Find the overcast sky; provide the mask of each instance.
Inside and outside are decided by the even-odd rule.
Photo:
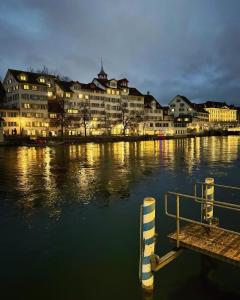
[[[4,76],[8,68],[22,69],[27,70],[30,66],[37,69],[46,64],[50,69],[58,71],[74,80],[89,82],[99,72],[101,56],[103,57],[105,71],[109,74],[109,78],[128,77],[131,86],[135,86],[142,92],[150,91],[162,104],[166,103],[177,94],[181,94],[198,101],[205,100],[222,100],[232,103],[240,104],[240,15],[240,0],[234,0],[0,0],[0,76]]]

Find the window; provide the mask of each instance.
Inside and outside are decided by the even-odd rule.
[[[107,94],[111,94],[111,89],[107,89]]]
[[[17,117],[17,113],[15,112],[8,112],[8,117]]]
[[[185,106],[184,103],[180,103],[180,106],[183,107]]]
[[[17,126],[17,123],[15,122],[8,122],[8,126],[10,127]]]
[[[71,96],[71,94],[70,93],[66,93],[66,98],[70,98]]]
[[[19,79],[22,81],[26,81],[27,80],[27,76],[23,74],[19,76]]]
[[[36,85],[32,85],[32,90],[37,90],[37,86]]]
[[[48,97],[52,97],[53,94],[50,90],[48,93]]]
[[[74,114],[78,113],[78,110],[76,109],[68,109],[68,113]]]
[[[177,99],[177,102],[181,102],[181,99]]]
[[[84,98],[83,97],[83,94],[79,94],[78,97],[80,99]]]
[[[6,117],[6,112],[0,112],[0,117]]]
[[[24,103],[23,106],[23,108],[30,109],[31,107],[32,106],[28,103]]]
[[[50,113],[49,117],[50,115],[50,118],[57,118],[57,114],[55,113]]]
[[[25,90],[29,90],[29,85],[25,84],[24,86],[23,84],[23,89]]]
[[[41,77],[39,79],[40,84],[41,83],[45,83],[45,78]]]
[[[89,96],[87,95],[85,95],[85,99],[89,99]]]

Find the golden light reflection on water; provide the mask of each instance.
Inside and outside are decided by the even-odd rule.
[[[154,172],[161,170],[174,173],[179,168],[184,169],[190,176],[195,168],[201,168],[201,163],[208,164],[219,162],[227,164],[232,163],[238,159],[240,137],[231,136],[227,137],[212,137],[163,141],[148,141],[132,143],[118,142],[120,143],[73,145],[47,148],[31,148],[23,147],[17,149],[15,159],[11,155],[11,159],[7,168],[15,169],[16,189],[19,194],[19,204],[26,214],[33,214],[36,209],[44,209],[51,217],[58,218],[61,214],[64,204],[87,204],[91,202],[96,205],[108,205],[112,196],[122,199],[128,198],[131,192],[131,185],[137,183],[145,176],[154,176]]]

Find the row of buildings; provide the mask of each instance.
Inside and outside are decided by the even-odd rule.
[[[134,87],[130,87],[127,78],[117,79],[109,79],[102,65],[98,76],[89,83],[82,83],[78,81],[65,81],[53,75],[9,69],[3,81],[0,85],[0,121],[5,135],[25,135],[34,137],[39,136],[52,136],[67,135],[78,136],[112,134],[117,135],[182,135],[192,131],[203,131],[213,127],[234,126],[238,121],[239,109],[222,102],[213,102],[209,101],[199,104],[194,103],[185,97],[179,95],[170,101],[169,106],[162,106],[151,93],[144,94]]]

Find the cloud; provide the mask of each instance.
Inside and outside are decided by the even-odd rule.
[[[48,65],[50,69],[58,70],[74,79],[87,82],[91,80],[99,71],[100,57],[103,56],[105,69],[111,77],[127,76],[132,84],[143,92],[150,91],[163,103],[167,103],[176,94],[183,94],[193,99],[215,99],[238,103],[239,95],[239,80],[240,62],[238,58],[240,47],[239,35],[240,29],[238,12],[240,7],[239,1],[232,0],[230,5],[228,0],[156,0],[146,1],[140,0],[123,1],[104,0],[50,0],[21,0],[5,0],[0,2],[0,38],[1,42],[0,53],[0,73],[2,77],[8,68],[20,68],[25,69],[30,66],[38,68],[44,65]]]

